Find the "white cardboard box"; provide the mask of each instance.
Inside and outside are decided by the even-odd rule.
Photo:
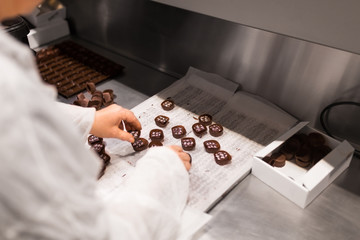
[[[301,122],[280,137],[255,154],[252,169],[252,174],[271,187],[292,201],[300,207],[304,208],[313,200],[334,180],[348,167],[351,161],[354,149],[347,141],[340,142],[328,136],[323,134],[326,139],[328,145],[332,150],[330,153],[309,169],[302,168],[291,161],[287,161],[284,167],[280,168],[274,167],[263,161],[262,158],[274,152],[278,151],[282,143],[292,136],[297,133],[301,133],[320,132],[307,126],[308,122]]]
[[[41,27],[59,19],[65,19],[66,17],[66,7],[65,7],[61,4],[59,4],[57,8],[53,10],[45,12],[41,12],[40,8],[36,8],[29,14],[23,16],[32,24],[36,27]]]
[[[70,34],[69,26],[67,21],[62,19],[57,19],[59,20],[53,21],[47,25],[35,28],[36,29],[31,29],[27,37],[29,42],[30,48],[34,49],[35,48],[46,44],[50,42],[66,36]]]

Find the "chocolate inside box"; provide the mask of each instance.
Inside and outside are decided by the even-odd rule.
[[[37,62],[40,73],[44,81],[53,85],[55,85],[60,95],[66,97],[70,97],[86,89],[86,83],[89,82],[96,84],[109,78],[117,75],[121,73],[124,67],[83,47],[76,43],[69,40],[49,47],[41,50],[37,52],[36,57]]]

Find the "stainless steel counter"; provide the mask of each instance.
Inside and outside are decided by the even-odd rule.
[[[203,240],[236,239],[336,239],[360,239],[360,159],[354,157],[349,168],[342,174],[318,197],[306,208],[302,209],[250,174],[242,181],[220,202],[209,212],[213,217],[203,230],[196,235],[195,239]],[[116,96],[115,102],[127,108],[132,108],[154,94],[173,83],[177,79],[125,58],[83,41],[77,40],[82,45],[125,66],[124,74],[116,78],[99,84],[97,88],[101,90],[108,88],[113,89]],[[65,99],[60,97],[60,101],[71,102],[76,98]]]

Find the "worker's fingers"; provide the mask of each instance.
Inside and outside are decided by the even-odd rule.
[[[135,116],[133,112],[127,109],[125,109],[122,114],[123,115],[122,118],[124,123],[127,130],[141,130],[142,128],[141,124],[137,117]]]
[[[179,157],[182,161],[187,171],[189,171],[191,167],[192,159],[191,155],[188,153],[183,151],[182,147],[175,145],[169,145],[171,146],[167,146],[177,153]]]
[[[182,152],[183,152],[183,151],[182,147],[175,145],[169,145],[171,146],[167,146],[177,153]]]
[[[122,140],[127,141],[131,143],[133,143],[135,141],[134,136],[130,133],[126,131],[124,131],[118,128],[115,133],[115,138],[118,138]]]

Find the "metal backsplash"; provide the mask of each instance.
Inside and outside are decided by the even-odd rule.
[[[351,53],[257,29],[145,0],[80,0],[74,1],[66,0],[62,1],[67,7],[68,17],[73,34],[81,38],[178,77],[182,77],[190,66],[206,71],[216,73],[228,79],[241,84],[244,90],[261,96],[276,104],[301,120],[310,121],[312,126],[319,127],[319,114],[326,105],[339,100],[360,101],[359,89],[360,85],[360,56]],[[334,115],[333,119],[337,119],[342,121],[333,121],[332,127],[349,132],[354,135],[360,136],[358,124],[355,120],[360,119],[360,112],[353,109],[342,110],[340,118]]]

